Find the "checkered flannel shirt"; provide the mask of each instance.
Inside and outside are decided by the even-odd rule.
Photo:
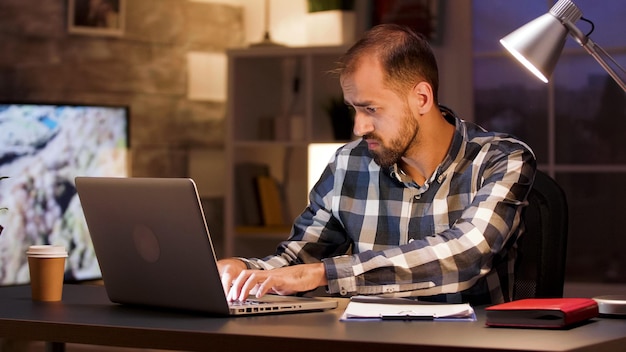
[[[301,263],[324,262],[328,283],[327,292],[340,295],[373,294],[395,296],[427,296],[444,297],[441,301],[468,301],[472,303],[496,303],[511,299],[515,241],[523,230],[520,224],[520,215],[533,181],[536,165],[535,156],[527,145],[510,135],[488,132],[476,125],[459,119],[450,111],[442,109],[447,120],[457,127],[447,156],[432,176],[420,187],[395,166],[382,170],[373,160],[364,140],[356,140],[338,149],[309,195],[310,204],[295,221],[290,237],[278,247],[276,254],[262,259],[246,259],[250,267],[266,270]]]

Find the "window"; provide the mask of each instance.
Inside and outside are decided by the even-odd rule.
[[[564,189],[568,198],[570,216],[566,280],[572,281],[626,282],[626,257],[618,252],[626,246],[624,223],[626,206],[626,95],[593,58],[571,38],[567,39],[564,51],[549,84],[545,84],[536,79],[509,56],[499,44],[499,39],[531,20],[547,12],[555,1],[541,0],[512,2],[508,0],[473,1],[474,77],[475,121],[486,128],[514,134],[529,144],[535,152],[540,168],[554,177]],[[594,22],[595,28],[590,37],[607,51],[622,67],[626,65],[626,37],[622,19],[626,16],[626,3],[621,0],[604,0],[601,7],[595,0],[572,0],[582,11],[584,17]],[[591,31],[591,25],[579,20],[575,25],[585,33]]]

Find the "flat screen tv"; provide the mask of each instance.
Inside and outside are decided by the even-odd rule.
[[[31,244],[63,244],[69,252],[66,264],[65,282],[92,280],[99,279],[101,275],[75,188],[74,177],[79,176],[107,176],[122,177],[129,176],[129,108],[121,106],[104,106],[63,104],[7,103],[0,102],[0,176],[9,177],[0,181],[0,208],[8,208],[0,211],[0,224],[4,228],[0,236],[0,285],[10,285],[25,284],[29,282],[28,264],[25,252]]]

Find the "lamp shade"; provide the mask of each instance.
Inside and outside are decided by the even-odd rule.
[[[548,77],[550,77],[557,63],[563,49],[568,33],[568,29],[555,17],[551,13],[546,13],[516,30],[500,40],[501,44],[519,61],[529,70],[544,82],[548,83]]]
[[[588,34],[584,34],[573,24],[582,18],[582,12],[571,0],[560,0],[552,6],[548,13],[526,24],[500,40],[501,44],[520,62],[546,84],[554,69],[563,49],[567,35],[570,34],[605,70],[619,85],[626,93],[626,83],[610,65],[609,61],[615,65],[622,73],[626,71],[607,53],[590,39]],[[584,20],[592,24],[591,20]]]

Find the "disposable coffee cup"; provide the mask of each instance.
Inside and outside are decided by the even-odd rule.
[[[53,245],[34,245],[29,247],[26,253],[28,258],[32,299],[35,301],[42,301],[51,302],[62,300],[63,281],[64,277],[65,261],[68,255],[66,250],[63,246]]]

